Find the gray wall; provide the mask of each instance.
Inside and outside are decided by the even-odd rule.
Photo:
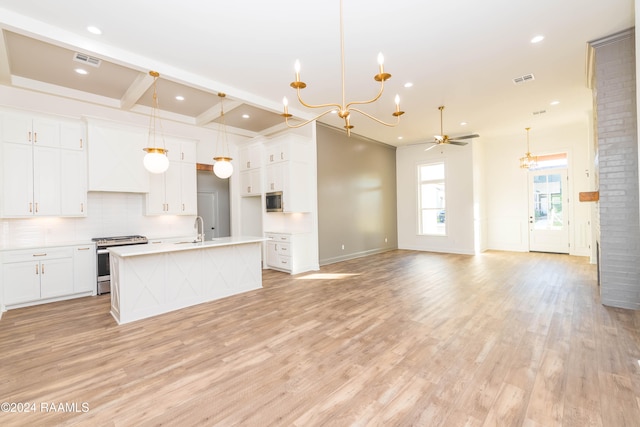
[[[397,248],[396,166],[395,147],[373,141],[354,135],[347,137],[345,131],[324,125],[318,123],[317,130],[319,262],[323,265]]]
[[[600,257],[599,264],[601,300],[603,304],[625,308],[640,309],[640,232],[638,170],[638,157],[635,58],[635,43],[633,30],[591,43],[595,51],[595,89],[597,148],[597,178],[599,185],[599,237]]]

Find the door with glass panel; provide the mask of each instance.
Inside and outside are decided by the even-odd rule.
[[[567,200],[568,196],[567,187],[567,170],[541,170],[529,172],[529,251],[561,253],[569,253],[569,234]]]

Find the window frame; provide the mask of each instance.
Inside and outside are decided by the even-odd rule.
[[[417,234],[420,236],[446,237],[448,235],[447,216],[447,182],[446,163],[443,159],[436,161],[430,161],[417,164],[416,169],[417,197]],[[422,189],[424,184],[439,184],[443,186],[444,200],[444,207],[437,207],[427,208],[423,207],[423,193]],[[423,213],[425,210],[434,211],[444,211],[444,225],[442,233],[436,233],[424,230],[423,217]],[[421,171],[423,167],[430,166],[436,166],[438,165],[442,165],[443,173],[443,177],[439,179],[422,180],[422,175]]]

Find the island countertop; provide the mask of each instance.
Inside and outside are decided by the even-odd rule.
[[[257,243],[269,240],[263,237],[249,236],[232,236],[230,237],[222,237],[200,242],[194,242],[187,239],[178,242],[155,244],[118,246],[109,248],[109,252],[120,257],[127,257],[156,254],[171,252],[175,252],[192,250],[252,243]]]

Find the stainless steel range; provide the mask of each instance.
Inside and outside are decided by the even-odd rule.
[[[93,238],[92,241],[96,242],[97,254],[97,294],[100,295],[110,292],[110,264],[108,247],[143,244],[147,244],[148,240],[145,236],[135,235],[131,235],[129,236],[120,236]]]

